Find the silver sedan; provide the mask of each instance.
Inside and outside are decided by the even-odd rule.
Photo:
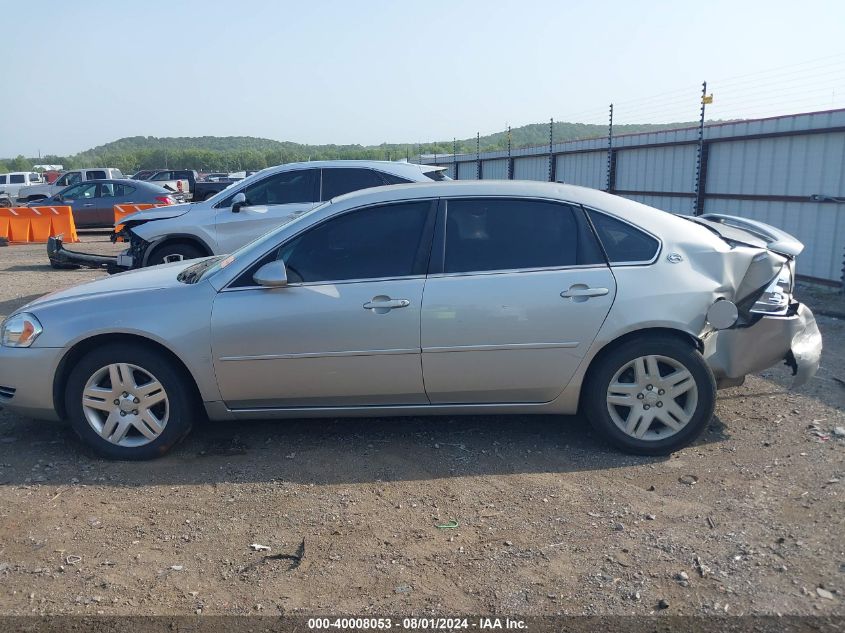
[[[0,405],[33,418],[67,419],[82,439],[107,458],[146,459],[166,453],[203,415],[215,420],[315,417],[502,413],[585,414],[609,443],[639,454],[665,454],[691,443],[711,421],[717,387],[740,384],[745,375],[786,360],[801,383],[816,373],[822,342],[811,311],[792,298],[796,260],[802,244],[771,226],[726,216],[680,217],[595,190],[549,183],[476,181],[382,187],[342,196],[290,220],[233,254],[162,265],[101,279],[39,298],[6,319],[0,331]]]

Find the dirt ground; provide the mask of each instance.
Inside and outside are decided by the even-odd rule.
[[[750,378],[744,386],[720,392],[716,418],[699,443],[668,458],[626,457],[603,446],[582,419],[545,416],[323,420],[202,425],[168,457],[147,463],[108,463],[90,454],[65,425],[37,422],[0,410],[0,615],[19,614],[458,614],[647,614],[655,612],[695,615],[770,614],[844,615],[845,605],[845,436],[845,393],[845,320],[819,315],[825,346],[820,374],[804,388],[788,392],[788,369],[776,368]],[[98,276],[99,272],[50,270],[43,245],[0,247],[0,317],[38,295]],[[830,290],[802,287],[800,296],[829,315],[845,314],[843,298]],[[103,235],[84,235],[85,249],[115,252]]]

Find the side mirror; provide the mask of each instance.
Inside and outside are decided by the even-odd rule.
[[[254,274],[253,279],[257,285],[272,288],[283,287],[287,285],[288,281],[284,262],[280,260],[275,260],[264,265]]]
[[[231,211],[234,213],[239,213],[242,207],[246,205],[246,198],[244,193],[240,192],[235,195],[232,200]]]

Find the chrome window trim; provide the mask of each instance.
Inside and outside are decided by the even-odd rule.
[[[654,264],[659,258],[664,245],[662,239],[648,230],[632,222],[613,213],[587,205],[580,205],[586,211],[593,212],[608,216],[618,221],[628,225],[652,238],[657,241],[658,247],[653,257],[649,260],[643,260],[620,262],[612,262],[608,257],[608,264],[611,268],[621,266],[646,266]],[[589,216],[586,212],[587,219],[596,234],[596,238],[603,249],[605,248]]]
[[[329,285],[341,285],[357,283],[374,282],[381,282],[420,279],[426,279],[426,275],[412,275],[410,276],[398,276],[341,280],[330,280],[315,282],[297,282],[274,288],[257,285],[251,286],[235,287],[227,286],[220,292],[235,292],[239,291],[260,289],[267,290],[282,290],[285,288],[322,286]]]
[[[537,267],[510,269],[503,269],[475,271],[470,271],[451,273],[437,273],[426,276],[430,279],[454,277],[509,274],[520,273],[547,272],[588,269],[600,269],[605,270],[609,268],[607,264],[585,264],[581,265],[543,267]]]

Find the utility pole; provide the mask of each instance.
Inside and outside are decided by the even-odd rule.
[[[549,153],[548,176],[548,181],[553,182],[555,178],[555,171],[553,151],[553,126],[554,122],[553,118],[550,118],[549,129]]]
[[[457,160],[457,144],[456,137],[453,137],[453,160],[454,174],[455,180],[459,179]]]

